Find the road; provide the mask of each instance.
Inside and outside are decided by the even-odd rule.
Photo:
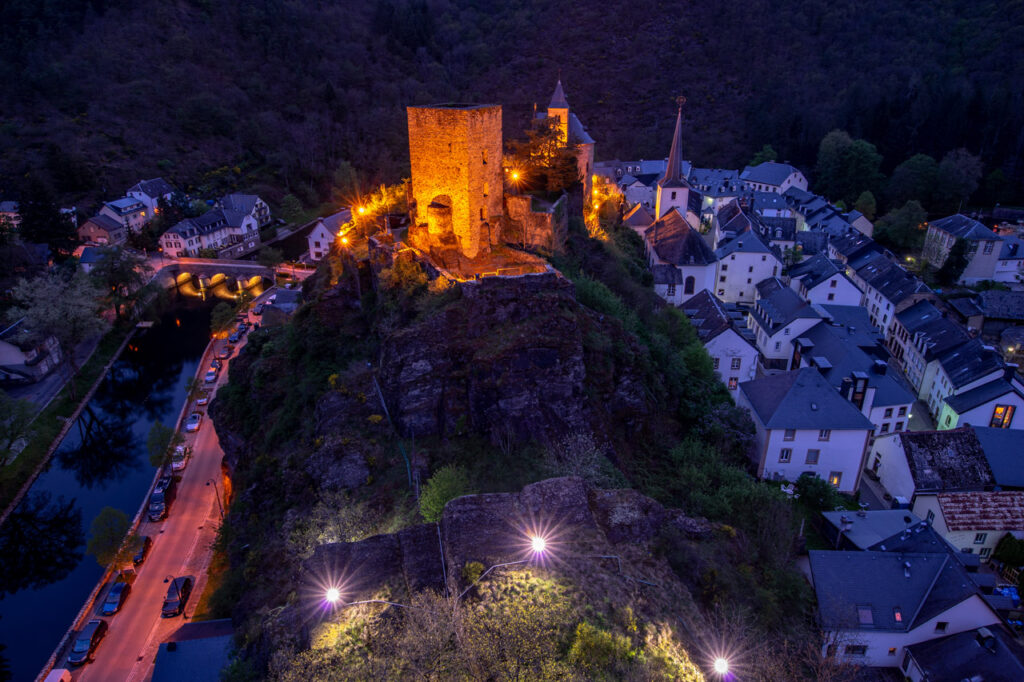
[[[199,432],[187,436],[187,444],[193,445],[193,454],[178,484],[176,499],[171,504],[168,517],[160,523],[142,522],[138,533],[154,538],[150,554],[139,568],[129,596],[120,612],[108,620],[109,632],[96,649],[94,660],[73,674],[75,680],[106,682],[114,680],[133,682],[150,678],[159,644],[193,616],[204,587],[220,514],[213,483],[207,484],[212,478],[223,495],[221,464],[223,454],[212,422],[205,413],[205,408],[198,408],[204,415]],[[169,576],[177,576],[190,575],[196,581],[183,616],[165,619],[160,617],[161,606],[169,586],[164,580]],[[217,340],[209,347],[199,370],[200,377],[205,373],[215,352],[226,342]],[[226,383],[229,360],[221,371],[215,386]],[[101,592],[96,607],[102,603],[105,592]],[[237,353],[245,343],[246,335],[240,343]],[[63,665],[64,659],[58,659],[57,667]]]

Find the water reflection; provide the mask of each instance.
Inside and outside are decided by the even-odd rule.
[[[76,447],[60,449],[55,455],[61,467],[73,473],[78,483],[83,487],[89,489],[123,477],[128,472],[141,466],[138,455],[140,445],[132,429],[132,421],[109,413],[96,413],[91,404],[83,411],[76,424],[80,441]]]
[[[84,537],[81,513],[74,500],[67,501],[62,496],[55,499],[47,492],[30,492],[0,528],[0,598],[24,589],[40,587],[63,579],[82,560]]]

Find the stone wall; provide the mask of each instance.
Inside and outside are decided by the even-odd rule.
[[[566,194],[545,210],[533,210],[533,197],[526,195],[516,195],[510,194],[505,197],[507,224],[503,235],[505,242],[526,248],[551,253],[561,253],[564,249],[567,236],[567,199]]]
[[[492,244],[498,243],[500,221],[503,214],[502,139],[502,110],[500,105],[442,105],[430,107],[411,107],[407,108],[410,152],[412,204],[409,209],[413,219],[409,232],[409,242],[428,253],[433,248],[455,248],[471,259],[488,252]]]

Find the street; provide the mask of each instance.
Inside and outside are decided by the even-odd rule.
[[[224,493],[221,469],[223,455],[215,429],[205,410],[191,405],[187,412],[198,411],[204,413],[199,432],[186,435],[186,445],[193,445],[193,454],[178,484],[176,497],[171,504],[167,518],[157,524],[144,520],[139,527],[138,534],[152,537],[153,543],[149,555],[139,568],[129,596],[118,614],[108,618],[109,630],[97,648],[92,662],[73,672],[75,680],[103,682],[112,680],[141,681],[150,678],[159,644],[192,617],[205,587],[220,515],[220,507],[216,495]],[[191,575],[195,583],[182,617],[162,618],[160,612],[171,578]],[[227,341],[219,340],[210,344],[197,374],[201,379],[215,354]],[[228,359],[213,386],[219,388],[228,378]],[[104,589],[87,618],[95,617],[105,594]],[[244,335],[235,352],[239,352],[248,338]],[[64,666],[66,658],[56,660],[55,668]]]

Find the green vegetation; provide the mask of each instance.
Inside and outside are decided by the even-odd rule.
[[[882,244],[899,251],[919,251],[924,242],[927,214],[922,205],[916,200],[910,200],[900,208],[889,212],[877,222],[875,230],[875,239]]]
[[[109,565],[117,558],[130,525],[127,515],[121,510],[107,506],[103,508],[93,520],[91,524],[87,543],[86,552],[94,557],[101,568]]]
[[[225,332],[235,326],[236,311],[236,307],[226,302],[220,302],[215,306],[211,312],[210,321],[211,333],[215,334],[220,334]]]
[[[185,441],[183,435],[172,428],[164,425],[159,421],[154,422],[147,436],[147,451],[149,455],[149,460],[151,465],[158,468],[168,464],[172,456],[172,447]]]
[[[0,392],[0,466],[6,465],[9,458],[16,454],[19,443],[24,444],[31,435],[31,424],[35,416],[35,406],[27,400],[17,400],[12,398],[5,392]]]
[[[452,499],[468,494],[472,492],[466,471],[460,467],[454,466],[446,466],[437,470],[424,485],[420,496],[419,503],[420,513],[427,522],[436,522],[440,520],[445,505]]]

